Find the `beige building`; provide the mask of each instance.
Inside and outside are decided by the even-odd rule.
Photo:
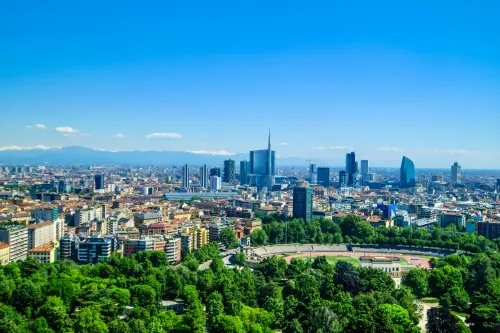
[[[170,263],[177,263],[181,261],[181,251],[182,245],[181,238],[176,237],[176,238],[168,238],[165,247],[165,251],[167,255],[168,259]]]
[[[28,244],[28,230],[25,226],[19,225],[8,225],[0,228],[0,241],[9,245],[10,249],[10,257],[9,262],[21,260],[25,260],[27,258]]]
[[[57,219],[53,221],[48,221],[42,222],[35,224],[28,225],[28,249],[36,248],[43,245],[51,242],[56,243],[64,236],[64,221],[61,219]]]
[[[4,265],[10,262],[10,247],[8,244],[1,242],[0,243],[0,265]]]
[[[360,257],[360,261],[361,267],[368,267],[381,270],[395,277],[401,277],[401,262],[400,258],[396,257],[391,258],[375,256],[363,256],[365,257]]]
[[[38,263],[43,264],[47,264],[55,262],[56,258],[56,248],[52,245],[54,244],[47,243],[37,247],[33,248],[28,251],[28,257],[34,258]]]

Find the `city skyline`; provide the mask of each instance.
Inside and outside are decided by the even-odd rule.
[[[487,23],[494,19],[492,7],[467,4],[455,7],[452,2],[421,4],[412,8],[412,17],[396,2],[381,5],[365,2],[363,11],[353,4],[319,3],[313,6],[266,4],[265,9],[229,3],[223,12],[200,2],[197,11],[184,3],[172,8],[163,3],[152,11],[146,7],[123,9],[112,19],[98,13],[87,3],[77,9],[57,2],[33,5],[33,11],[26,11],[18,4],[8,4],[0,17],[0,30],[17,32],[0,36],[7,51],[0,54],[0,111],[2,115],[0,149],[12,148],[81,146],[110,151],[141,150],[161,150],[228,155],[245,152],[265,144],[263,137],[269,126],[273,129],[274,147],[280,157],[298,157],[320,161],[333,157],[341,166],[342,155],[352,151],[375,166],[397,166],[402,155],[410,156],[419,166],[444,168],[458,158],[465,168],[498,169],[500,162],[496,124],[500,122],[500,60],[498,30]],[[92,17],[93,28],[88,30],[80,17]],[[109,5],[99,4],[103,14],[114,9]],[[463,30],[463,21],[469,22],[466,34]],[[242,10],[250,14],[241,20]],[[63,31],[72,31],[71,37]]]

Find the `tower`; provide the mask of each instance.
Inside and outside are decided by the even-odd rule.
[[[272,157],[271,142],[271,133],[269,128],[268,144],[267,155],[267,156],[266,175],[268,176],[272,175],[272,166],[271,161]]]
[[[95,182],[95,190],[103,190],[104,188],[104,175],[102,174],[96,174],[94,178]]]
[[[460,184],[461,182],[461,166],[457,164],[459,163],[457,162],[456,162],[452,165],[451,170],[451,182],[454,184]]]
[[[182,169],[182,187],[185,188],[189,188],[190,186],[189,181],[190,179],[189,168],[187,164],[185,164]]]
[[[201,167],[200,168],[200,176],[199,174],[200,182],[200,186],[205,189],[208,188],[208,171],[207,166],[206,164]]]
[[[240,184],[243,185],[248,185],[249,183],[250,166],[250,162],[246,160],[242,160],[244,161],[240,161]]]
[[[234,181],[235,177],[235,161],[230,159],[224,161],[224,170],[223,181],[227,183]]]
[[[313,200],[313,189],[310,187],[295,187],[293,190],[293,218],[301,218],[305,220],[303,221],[308,221],[312,220],[313,216],[312,212]]]

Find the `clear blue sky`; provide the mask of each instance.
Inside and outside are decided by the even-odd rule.
[[[464,168],[500,168],[500,5],[500,1],[419,1],[91,1],[5,1],[0,4],[0,147],[66,146],[77,145],[106,150],[167,150],[244,152],[265,147],[268,127],[272,129],[274,145],[279,155],[343,162],[346,151],[354,149],[359,159],[365,158],[380,166],[397,166],[403,154],[413,159],[417,167],[448,167],[457,159]]]

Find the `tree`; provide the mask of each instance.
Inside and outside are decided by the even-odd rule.
[[[335,271],[334,280],[336,284],[342,285],[344,290],[352,294],[359,292],[360,288],[360,282],[359,275],[355,268],[351,263],[343,261],[337,261],[335,267]]]
[[[312,312],[311,319],[311,324],[312,322],[311,328],[309,332],[320,333],[339,333],[344,331],[340,324],[337,315],[330,309],[326,307],[323,307],[316,309]]]
[[[429,281],[429,285],[432,297],[439,297],[444,294],[448,292],[451,288],[456,287],[462,287],[462,276],[461,271],[447,264],[446,266],[434,269],[430,272]]]
[[[109,332],[110,333],[131,333],[128,323],[122,320],[113,320],[108,324]]]
[[[427,322],[426,327],[428,333],[455,333],[460,332],[458,324],[458,319],[446,308],[430,308],[427,313]]]
[[[71,326],[71,321],[68,315],[67,315],[64,303],[59,297],[49,296],[45,304],[40,307],[37,312],[37,316],[45,317],[47,323],[50,327],[52,329],[58,332],[62,331],[66,328]]]
[[[13,293],[13,302],[18,310],[27,313],[31,309],[36,308],[41,302],[43,298],[42,292],[40,286],[34,283],[30,280],[25,280]]]
[[[221,314],[214,318],[212,328],[214,332],[227,333],[245,333],[241,319],[237,317]]]
[[[427,269],[412,269],[403,277],[402,281],[402,285],[406,286],[411,289],[414,294],[419,298],[427,296],[429,292],[428,273]]]
[[[34,332],[41,333],[55,333],[55,331],[50,328],[47,322],[44,317],[38,317],[40,318],[36,318],[32,325],[32,329]],[[5,332],[7,332],[1,326],[0,324],[0,331]]]
[[[284,278],[287,267],[286,261],[283,259],[276,256],[272,256],[264,259],[256,268],[257,270],[261,271],[266,279],[271,280],[275,279],[279,279]]]
[[[250,235],[251,244],[254,246],[262,246],[268,243],[268,237],[266,233],[263,229],[257,229],[253,231],[252,231]]]
[[[220,231],[219,240],[226,248],[234,248],[238,246],[238,240],[233,229],[229,227],[225,228],[224,228]]]
[[[234,261],[235,265],[242,266],[242,267],[246,266],[246,256],[244,252],[239,252],[234,255]]]
[[[156,292],[151,286],[147,285],[134,285],[130,290],[132,303],[137,306],[144,307],[144,308],[156,306],[157,298]]]
[[[208,321],[212,326],[214,322],[214,320],[217,316],[225,314],[224,313],[224,306],[222,296],[219,292],[213,292],[208,296],[206,304],[206,312]]]
[[[377,332],[381,332],[414,333],[412,332],[419,333],[420,329],[416,326],[413,323],[410,319],[408,313],[405,309],[400,306],[396,304],[383,304],[378,306],[376,313],[377,313],[379,320],[376,324],[377,329],[376,330]]]
[[[74,326],[73,326],[75,333],[108,333],[108,328],[104,321],[102,321],[100,313],[98,308],[94,307],[86,307],[81,309],[76,313]]]

